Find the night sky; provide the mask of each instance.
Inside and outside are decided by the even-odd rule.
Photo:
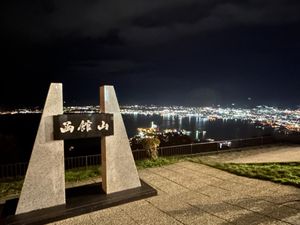
[[[30,0],[24,1],[4,0],[0,2],[1,33],[0,37],[1,55],[1,77],[0,108],[32,106],[43,106],[50,82],[62,82],[64,86],[64,99],[67,105],[86,105],[98,103],[98,89],[100,85],[107,84],[114,85],[121,104],[141,104],[207,106],[217,105],[226,106],[234,103],[238,106],[250,106],[262,104],[286,107],[295,107],[300,105],[300,0],[244,0],[240,1],[206,0],[111,0],[96,1],[92,0],[70,1],[58,0]]]

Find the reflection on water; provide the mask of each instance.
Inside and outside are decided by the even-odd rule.
[[[255,126],[255,125],[247,121],[239,120],[217,120],[211,121],[206,118],[196,117],[191,116],[182,118],[183,117],[177,116],[168,115],[163,116],[155,115],[150,116],[142,115],[123,115],[124,120],[127,131],[130,138],[137,134],[137,127],[150,127],[151,121],[158,125],[159,129],[162,130],[169,128],[172,129],[183,129],[191,132],[192,138],[198,139],[211,138],[217,140],[231,139],[248,138],[266,135],[270,135],[273,131],[272,128],[258,129]]]

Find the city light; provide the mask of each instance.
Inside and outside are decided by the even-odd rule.
[[[124,106],[121,106],[121,114],[144,115],[159,115],[165,117],[178,117],[181,119],[187,117],[193,117],[211,120],[241,120],[248,121],[251,123],[255,123],[262,127],[270,126],[276,130],[283,130],[295,132],[300,132],[300,109],[293,110],[289,109],[281,109],[276,107],[266,106],[259,106],[249,109],[230,107],[223,108],[221,107],[195,107],[173,106],[156,106],[152,105],[148,106],[144,105],[128,105]],[[64,107],[64,113],[95,113],[100,112],[99,106],[68,106],[70,107]],[[41,110],[35,109],[34,110],[28,109],[18,109],[16,110],[0,112],[0,115],[11,114],[40,113],[41,113]]]

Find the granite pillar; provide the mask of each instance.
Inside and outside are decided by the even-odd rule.
[[[125,190],[140,187],[141,185],[137,171],[127,135],[123,120],[121,115],[120,110],[115,91],[113,86],[100,86],[100,108],[102,112],[107,113],[112,113],[114,118],[114,135],[101,138],[102,183],[102,188],[107,194]]]
[[[25,213],[31,211],[50,207],[65,204],[65,187],[64,164],[64,145],[62,140],[53,140],[53,115],[63,114],[62,84],[58,83],[52,83],[50,86],[37,133],[27,171],[16,211],[16,214]]]

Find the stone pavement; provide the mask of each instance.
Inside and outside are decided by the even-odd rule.
[[[148,225],[172,224],[176,225],[183,224],[189,225],[200,224],[294,224],[300,224],[300,189],[292,186],[286,186],[265,181],[241,177],[200,164],[189,162],[181,162],[175,164],[157,168],[146,169],[139,171],[140,177],[158,190],[158,196],[82,215],[53,223],[57,225],[82,224],[107,224],[134,225],[139,224]]]

